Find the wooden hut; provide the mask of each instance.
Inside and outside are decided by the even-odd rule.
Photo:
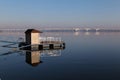
[[[40,44],[40,39],[39,41],[40,33],[43,33],[39,31],[34,29],[29,29],[25,31],[26,43],[29,44]]]

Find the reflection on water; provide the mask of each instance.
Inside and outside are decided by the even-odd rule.
[[[41,56],[44,57],[45,56],[46,57],[57,56],[61,56],[61,50],[63,49],[58,49],[56,50],[42,50],[41,52]]]
[[[42,35],[43,36],[60,36],[64,40],[67,45],[65,50],[61,49],[55,50],[49,50],[31,51],[27,51],[13,50],[13,48],[3,47],[0,47],[0,78],[3,80],[120,80],[120,75],[119,77],[120,71],[120,33],[118,32],[99,32],[101,33],[95,32],[91,32],[87,33],[83,32],[55,32],[51,33],[49,32]],[[16,35],[15,33],[13,34],[1,33],[0,35],[0,39],[2,40],[6,39],[4,40],[16,41],[19,37],[23,37],[24,35],[20,33]],[[10,46],[5,43],[0,42],[1,46],[3,45],[11,47],[15,47],[14,46]],[[32,67],[35,66],[37,67]]]
[[[40,64],[41,63],[43,63],[43,61],[41,61],[41,57],[48,57],[55,56],[53,57],[57,56],[61,56],[61,50],[59,49],[57,50],[48,50],[34,51],[26,51],[26,56],[25,54],[26,58],[26,62],[31,65],[34,66],[36,66]]]
[[[100,35],[100,32],[96,32],[95,35]]]
[[[90,35],[90,32],[85,32],[85,35]]]
[[[81,33],[79,32],[74,32],[74,35],[77,36]]]
[[[40,62],[41,64],[40,57],[40,51],[30,51],[28,52],[27,50],[26,55],[26,61],[27,63],[32,65],[33,66],[37,66]]]
[[[14,50],[16,51],[12,50],[14,51],[9,51],[5,53],[2,53],[0,56],[3,57],[1,56],[6,56],[11,55],[16,53],[22,56],[25,56],[25,59],[27,63],[33,66],[36,66],[43,62],[43,60],[42,62],[40,58],[43,57],[52,57],[61,56],[61,50],[64,50],[60,48],[60,49],[55,50],[57,49],[48,50],[44,50],[34,51],[27,51],[23,50],[22,52],[22,50],[18,51]]]

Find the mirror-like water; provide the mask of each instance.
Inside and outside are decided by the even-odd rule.
[[[66,44],[66,48],[63,50],[56,50],[36,51],[29,52],[25,51],[18,51],[13,48],[9,48],[3,47],[1,46],[6,45],[9,43],[1,42],[0,43],[0,70],[0,79],[3,80],[119,80],[120,78],[119,73],[120,75],[120,33],[114,32],[65,32],[46,32],[41,34],[43,35],[41,36],[51,36],[60,37],[64,40]],[[24,33],[14,32],[16,33],[7,33],[3,32],[5,33],[0,33],[0,40],[13,41],[17,41],[19,37],[23,37],[24,39]],[[12,45],[14,46],[12,47],[16,46],[18,45]]]

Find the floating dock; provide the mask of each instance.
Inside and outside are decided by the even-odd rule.
[[[44,42],[41,44],[39,44],[29,45],[24,42],[21,42],[19,45],[20,50],[21,49],[28,50],[44,50],[57,49],[65,49],[65,43],[63,42],[59,42],[55,43],[57,42],[50,43],[46,42],[48,43]]]
[[[39,31],[34,29],[28,29],[25,33],[25,37],[26,41],[25,42],[21,42],[19,43],[19,47],[20,49],[29,50],[42,50],[57,49],[65,49],[65,42],[60,39],[62,38],[58,37],[42,37],[41,38],[40,33],[43,33]]]

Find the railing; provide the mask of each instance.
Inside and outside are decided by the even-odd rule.
[[[48,43],[52,42],[50,43],[55,42],[62,42],[61,37],[40,37],[39,40],[40,38],[40,43],[45,42],[50,42]]]

